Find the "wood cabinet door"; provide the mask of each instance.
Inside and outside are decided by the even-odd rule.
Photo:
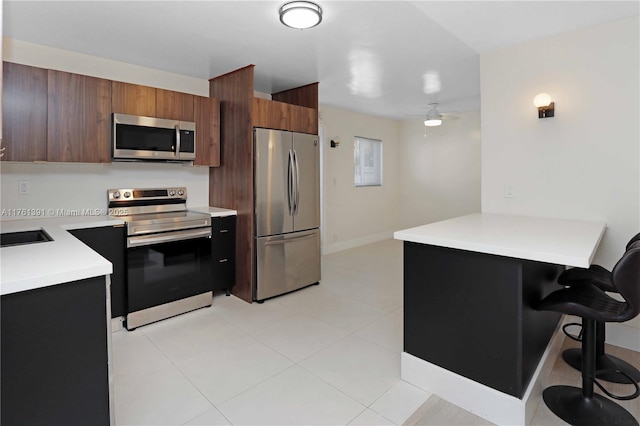
[[[112,112],[140,116],[157,117],[156,108],[156,88],[122,82],[112,81]]]
[[[198,96],[194,96],[194,111],[196,127],[196,158],[193,165],[216,167],[220,166],[220,103],[218,99]]]
[[[292,131],[311,134],[317,134],[318,132],[317,110],[310,108],[289,104],[289,120],[290,130]]]
[[[156,113],[158,118],[186,121],[193,122],[194,120],[194,95],[162,89],[156,89]]]
[[[3,161],[22,161],[29,162],[46,160],[47,126],[47,70],[13,63],[3,62],[3,82],[2,111],[3,133],[2,147],[5,147]]]
[[[59,71],[48,70],[48,120],[47,143],[47,160],[54,162],[71,162],[106,163],[111,161],[111,82],[107,80]]]

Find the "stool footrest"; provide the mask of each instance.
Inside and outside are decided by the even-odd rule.
[[[637,383],[633,381],[629,375],[624,372],[619,370],[610,371],[615,374],[619,374],[628,378],[629,382],[628,384],[632,384],[636,391],[632,394],[624,396],[621,396],[613,394],[606,389],[595,379],[593,380],[595,385],[599,388],[608,396],[614,399],[619,400],[629,400],[637,398],[640,394],[640,388]],[[603,373],[609,372],[605,370]],[[596,378],[598,373],[596,372]]]
[[[598,379],[614,383],[629,384],[633,382],[640,382],[640,371],[628,362],[609,354],[605,354],[596,356],[596,366],[595,364],[596,376]],[[582,359],[581,348],[574,348],[563,351],[562,356],[566,363],[581,372]],[[616,373],[616,371],[625,372],[625,375]]]

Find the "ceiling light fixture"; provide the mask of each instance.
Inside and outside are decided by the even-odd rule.
[[[442,123],[442,116],[436,109],[437,104],[429,104],[431,108],[427,113],[425,118],[424,125],[430,127],[440,126]]]
[[[311,28],[319,24],[322,20],[322,10],[320,6],[312,2],[306,1],[294,1],[283,4],[279,9],[280,21],[285,25],[292,28],[301,29],[306,29]]]

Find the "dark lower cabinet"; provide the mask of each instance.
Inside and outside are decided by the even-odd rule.
[[[113,272],[111,276],[111,314],[112,318],[123,316],[127,315],[126,296],[126,228],[122,225],[117,226],[89,228],[72,230],[69,232],[103,257],[112,263],[113,267]]]
[[[106,279],[102,276],[1,296],[1,407],[0,422],[3,426],[24,425],[34,426],[39,425],[110,425],[108,358],[108,335],[106,311]]]
[[[228,295],[235,282],[235,244],[236,216],[227,216],[223,217],[212,217],[212,256],[214,264],[213,267],[213,291],[226,289]]]

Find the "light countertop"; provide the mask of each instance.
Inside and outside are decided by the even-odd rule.
[[[237,215],[237,211],[235,210],[216,207],[211,207],[203,206],[201,207],[189,207],[188,210],[193,211],[211,214],[212,217],[219,217],[232,216]]]
[[[33,218],[21,220],[4,220],[0,223],[1,233],[25,231],[43,229],[52,237],[53,241],[0,248],[0,294],[4,295],[113,273],[111,263],[84,244],[67,231],[75,229],[92,228],[106,226],[123,225],[124,221],[115,217],[102,215],[103,216],[74,216],[51,218]],[[212,218],[237,215],[235,210],[207,206],[192,208],[188,210],[211,214]]]
[[[3,221],[0,226],[3,233],[43,229],[52,237],[53,241],[5,247],[0,249],[0,291],[4,295],[113,273],[111,263],[66,231],[74,229],[90,228],[123,224],[124,221],[107,216],[91,216],[89,217],[69,217]]]
[[[394,238],[399,240],[510,257],[576,267],[589,267],[606,228],[606,222],[594,221],[557,219],[507,215],[477,213],[394,232]]]

